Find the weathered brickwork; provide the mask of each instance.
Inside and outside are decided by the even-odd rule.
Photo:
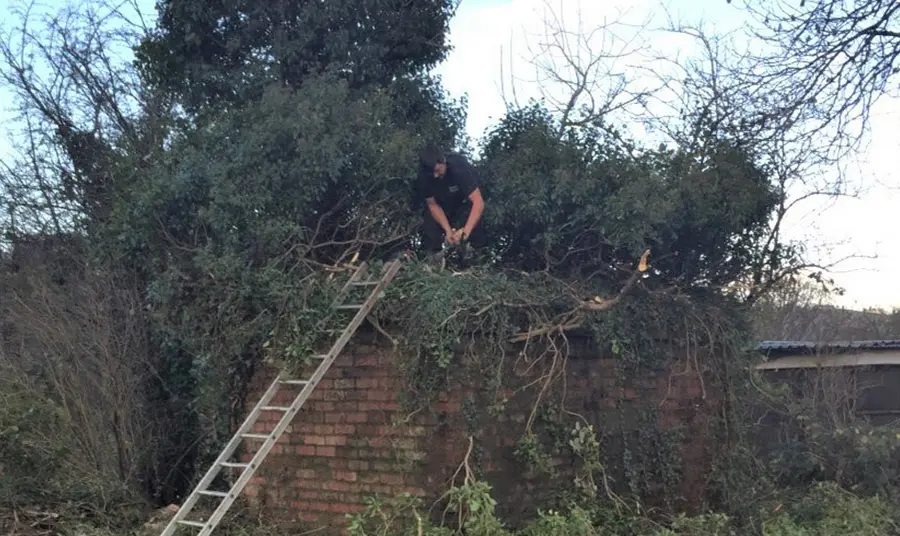
[[[374,344],[370,335],[361,332],[338,359],[246,489],[246,494],[266,517],[311,528],[343,525],[345,514],[363,510],[366,497],[375,494],[394,496],[407,492],[433,499],[441,494],[467,451],[469,425],[463,411],[464,402],[477,386],[456,385],[449,396],[443,395],[434,413],[408,416],[396,400],[404,385],[389,346]],[[704,494],[704,479],[711,441],[709,415],[716,413],[695,374],[685,373],[683,364],[638,381],[617,382],[615,360],[587,356],[569,361],[566,377],[566,409],[583,416],[599,430],[606,428],[613,413],[621,416],[621,404],[657,407],[661,426],[683,426],[685,439],[681,454],[686,467],[680,488],[686,506],[696,502]],[[503,515],[533,517],[542,486],[540,480],[523,476],[522,466],[514,458],[515,443],[521,436],[533,404],[534,390],[515,393],[509,391],[505,412],[478,429],[479,463],[496,492]],[[272,378],[272,371],[265,371],[254,377],[255,393],[248,401],[251,405]],[[259,422],[257,432],[269,432],[281,415],[272,413]],[[283,398],[272,404],[290,404],[289,393]]]

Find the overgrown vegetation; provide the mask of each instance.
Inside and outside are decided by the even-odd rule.
[[[465,103],[451,100],[428,70],[447,56],[446,31],[456,5],[446,0],[402,2],[237,2],[211,6],[194,0],[159,3],[157,23],[144,27],[127,6],[73,6],[43,19],[39,8],[23,9],[0,47],[3,79],[16,98],[24,129],[0,179],[3,232],[0,262],[0,506],[16,523],[20,512],[45,511],[114,530],[131,526],[154,507],[179,501],[229,436],[242,412],[250,379],[264,361],[296,367],[338,326],[326,307],[357,257],[377,266],[418,245],[415,236],[422,204],[412,200],[416,150],[426,142],[459,149],[470,156],[483,178],[491,245],[482,264],[457,273],[410,261],[372,315],[373,325],[395,343],[409,387],[408,412],[427,409],[462,362],[473,363],[488,404],[466,407],[467,424],[476,431],[502,412],[507,389],[526,393],[533,408],[514,450],[525,471],[566,482],[537,520],[502,520],[474,455],[461,465],[462,477],[442,499],[443,518],[409,497],[390,505],[374,499],[366,512],[349,520],[351,534],[608,534],[709,535],[753,532],[768,535],[886,533],[894,523],[896,449],[890,432],[868,428],[849,415],[829,420],[746,373],[753,313],[779,304],[770,297],[813,266],[779,231],[791,195],[786,186],[807,168],[779,159],[794,130],[740,128],[733,104],[752,97],[742,79],[718,80],[686,68],[684,110],[666,121],[670,138],[662,146],[631,139],[607,117],[623,94],[593,95],[590,109],[577,106],[587,80],[561,110],[535,103],[511,107],[473,151],[464,135]],[[575,332],[599,354],[615,357],[620,380],[672,365],[672,355],[726,399],[724,412],[711,416],[721,437],[708,515],[679,516],[671,493],[681,477],[679,430],[662,427],[652,407],[635,414],[618,406],[618,428],[596,429],[564,408],[563,379]],[[777,411],[790,438],[764,446],[754,442],[758,411]],[[507,369],[531,371],[534,381],[519,386],[506,378]],[[562,454],[574,461],[569,475],[557,472],[551,461]],[[121,52],[133,51],[137,62],[121,61]]]

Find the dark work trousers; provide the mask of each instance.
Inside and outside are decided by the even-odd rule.
[[[424,210],[424,219],[422,231],[423,248],[430,252],[437,252],[441,250],[445,237],[445,232],[431,214],[427,206]],[[464,203],[455,207],[442,208],[450,223],[452,228],[457,229],[464,227],[472,207],[472,203]],[[483,247],[487,241],[483,223],[484,213],[482,213],[482,217],[476,225],[468,239],[470,245],[477,248]]]

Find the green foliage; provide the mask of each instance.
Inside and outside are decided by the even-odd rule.
[[[592,128],[560,134],[554,120],[544,109],[536,105],[509,113],[488,136],[482,162],[491,199],[497,200],[490,217],[505,263],[529,269],[553,269],[576,279],[623,264],[633,266],[634,261],[648,246],[654,252],[654,268],[664,283],[677,281],[683,285],[721,286],[737,279],[750,268],[767,229],[768,218],[777,202],[765,172],[754,163],[754,156],[725,142],[702,148],[645,149],[607,130]]]
[[[297,88],[312,77],[326,71],[338,72],[355,87],[390,84],[395,78],[413,75],[443,59],[449,48],[446,39],[453,3],[447,0],[426,0],[412,5],[398,0],[381,0],[363,5],[349,1],[317,2],[296,2],[281,0],[263,4],[242,0],[209,3],[165,0],[159,4],[158,31],[141,43],[138,52],[141,70],[151,84],[178,93],[192,109],[206,105],[243,104],[258,97],[264,88],[277,83]]]
[[[894,534],[898,530],[896,505],[890,503],[879,497],[861,498],[846,491],[834,483],[821,483],[812,488],[802,499],[785,507],[775,514],[768,516],[763,529],[764,536],[823,536],[837,534],[845,534],[849,536],[859,536],[879,534]]]
[[[547,321],[554,312],[564,311],[569,305],[563,294],[563,283],[545,274],[527,274],[479,269],[457,274],[446,271],[434,271],[426,265],[407,263],[402,273],[388,289],[385,298],[379,303],[375,312],[379,322],[391,327],[397,335],[401,368],[410,383],[411,404],[420,406],[429,403],[447,385],[451,374],[462,369],[464,358],[468,358],[496,390],[501,387],[508,338],[534,325]]]
[[[177,138],[166,155],[153,163],[140,187],[125,189],[104,234],[117,239],[106,251],[145,278],[154,337],[169,358],[169,374],[165,381],[176,387],[177,396],[193,400],[193,409],[200,417],[201,454],[215,452],[229,433],[235,402],[241,400],[264,347],[290,362],[310,351],[328,326],[316,326],[326,310],[334,285],[322,285],[328,272],[321,269],[349,259],[353,248],[395,248],[407,242],[412,215],[407,213],[410,183],[404,178],[420,141],[413,122],[395,123],[398,112],[390,92],[374,90],[355,97],[345,81],[325,76],[307,79],[301,90],[270,88],[257,103],[219,113],[208,125]]]
[[[572,430],[569,444],[573,452],[581,462],[581,467],[577,470],[574,480],[575,488],[591,498],[597,497],[598,485],[597,478],[605,478],[605,471],[601,459],[601,447],[592,425],[582,426],[582,422],[577,422]]]
[[[667,502],[673,499],[672,492],[676,487],[682,476],[680,450],[682,436],[677,428],[664,429],[659,426],[657,417],[653,411],[642,411],[630,428],[623,431],[624,446],[622,463],[624,467],[628,485],[634,498],[657,497],[664,497]]]
[[[140,519],[140,504],[136,501],[137,491],[125,480],[110,478],[110,471],[92,466],[84,451],[79,434],[68,408],[52,397],[51,390],[4,363],[0,363],[0,520],[3,511],[41,505],[54,511],[58,515],[90,513],[94,520],[105,519],[119,526],[126,526]],[[95,453],[95,460],[101,459],[101,453]]]
[[[735,536],[739,533],[732,518],[722,513],[709,513],[692,516],[680,515],[663,523],[651,520],[641,514],[620,508],[616,509],[595,504],[588,508],[573,506],[563,511],[556,510],[538,511],[536,518],[517,530],[507,530],[493,512],[494,501],[490,496],[490,486],[482,482],[475,482],[452,488],[448,494],[447,512],[467,512],[464,516],[436,523],[424,513],[420,499],[405,495],[385,503],[375,497],[370,498],[365,511],[348,517],[350,536],[398,535],[450,536],[455,535],[478,536],[501,535],[514,536]],[[824,536],[836,534],[860,535],[889,534],[896,530],[896,508],[880,498],[861,498],[842,489],[833,483],[823,483],[813,488],[792,505],[759,514],[762,524],[761,536]]]
[[[46,437],[59,437],[64,425],[64,413],[50,400],[36,395],[33,385],[29,385],[26,378],[14,374],[13,368],[0,364],[0,504],[7,506],[36,501],[53,501],[61,490],[60,475],[65,457],[67,445],[61,441],[47,442]]]

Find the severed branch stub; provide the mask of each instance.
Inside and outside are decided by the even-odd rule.
[[[599,296],[595,296],[592,300],[583,302],[579,308],[592,311],[605,311],[610,309],[619,303],[628,293],[632,291],[641,278],[641,275],[648,269],[648,260],[650,249],[646,249],[642,255],[636,269],[631,275],[617,295],[611,298],[603,298]]]
[[[509,339],[510,343],[524,342],[533,338],[550,334],[556,332],[560,333],[581,327],[585,319],[584,315],[586,311],[607,311],[614,307],[637,286],[643,273],[647,271],[650,249],[646,249],[642,255],[636,268],[619,292],[611,298],[604,298],[596,295],[590,300],[582,301],[571,311],[556,318],[562,320],[552,325],[531,329],[525,332],[514,335]]]

